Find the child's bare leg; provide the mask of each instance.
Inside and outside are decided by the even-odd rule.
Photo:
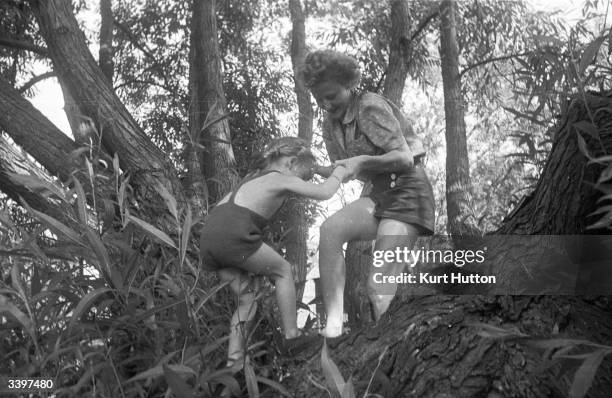
[[[220,278],[223,282],[229,282],[229,286],[231,290],[237,297],[237,308],[233,314],[230,325],[230,329],[228,349],[228,365],[233,364],[230,362],[237,362],[243,359],[245,348],[245,338],[246,330],[244,330],[244,325],[252,320],[257,310],[257,304],[255,300],[255,292],[249,291],[249,276],[245,273],[235,269],[226,268],[218,271]]]
[[[296,338],[300,334],[297,325],[296,294],[291,265],[281,256],[268,245],[263,244],[255,253],[248,258],[241,268],[253,273],[270,277],[275,283],[275,292],[280,312],[283,329],[286,339]]]
[[[341,335],[344,317],[343,301],[346,271],[344,259],[343,244],[350,240],[370,240],[376,236],[378,221],[373,215],[374,209],[374,204],[370,198],[361,198],[346,206],[326,220],[320,227],[319,260],[320,279],[322,284],[323,296],[327,318],[326,325],[321,334],[331,338]]]
[[[387,311],[397,291],[397,285],[389,283],[381,284],[374,283],[374,273],[381,273],[386,276],[398,276],[409,263],[399,261],[395,262],[384,263],[381,267],[371,266],[367,284],[368,296],[373,308],[373,314],[376,321]],[[384,219],[380,221],[377,235],[377,239],[374,250],[391,251],[395,251],[397,247],[407,247],[412,250],[418,236],[418,230],[414,225],[390,219]]]

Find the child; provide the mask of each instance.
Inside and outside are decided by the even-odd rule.
[[[228,355],[228,366],[235,364],[243,357],[244,348],[239,323],[251,321],[256,310],[255,294],[249,286],[249,273],[268,276],[275,281],[275,291],[280,311],[286,347],[297,346],[307,338],[298,330],[296,318],[296,295],[291,265],[273,249],[262,241],[262,230],[290,194],[321,200],[329,199],[336,192],[345,176],[345,167],[336,167],[328,178],[322,185],[305,182],[312,178],[316,162],[305,141],[294,137],[283,137],[273,141],[261,155],[255,171],[250,173],[234,191],[221,200],[208,216],[202,231],[200,248],[204,264],[216,270],[221,280],[229,283],[231,291],[238,296],[238,307],[231,319]]]

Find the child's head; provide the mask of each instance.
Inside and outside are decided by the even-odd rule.
[[[310,150],[306,141],[300,138],[294,137],[281,137],[273,140],[266,146],[264,151],[260,154],[255,166],[259,170],[267,169],[274,165],[284,165],[286,169],[294,175],[305,180],[311,179],[313,175],[313,170],[316,163],[316,159]]]

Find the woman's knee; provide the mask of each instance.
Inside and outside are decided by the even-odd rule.
[[[346,235],[346,223],[339,222],[339,220],[333,217],[330,217],[321,224],[320,229],[320,241],[323,243],[331,243],[344,244],[348,239]]]

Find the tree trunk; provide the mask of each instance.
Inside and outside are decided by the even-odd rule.
[[[384,95],[396,104],[401,105],[401,101],[404,87],[408,72],[408,50],[410,33],[409,12],[409,5],[407,0],[394,0],[391,4],[391,39],[389,55],[389,63],[386,72],[383,91]]]
[[[452,296],[440,294],[428,296],[410,296],[403,288],[389,310],[376,326],[354,330],[333,348],[331,355],[346,380],[350,374],[356,385],[357,396],[361,396],[370,382],[369,393],[389,397],[567,397],[577,368],[583,364],[582,360],[556,360],[534,346],[541,339],[582,339],[609,346],[612,341],[612,308],[610,297],[477,295]],[[575,100],[565,112],[566,117],[558,124],[552,150],[536,189],[504,222],[497,234],[585,234],[594,220],[586,216],[597,208],[597,201],[603,194],[593,187],[604,167],[589,162],[579,148],[574,122],[590,121],[583,100]],[[599,111],[612,106],[612,98],[589,96],[589,105],[600,133],[603,146],[594,138],[587,136],[586,143],[593,157],[612,152],[612,118],[609,112]],[[607,397],[612,388],[612,361],[608,355],[598,369],[588,397]],[[509,255],[487,258],[488,273],[503,275],[504,271],[523,268],[521,262]],[[328,395],[303,378],[297,377],[288,382],[289,391],[295,391],[297,397],[322,397]],[[295,374],[311,374],[316,380],[323,382],[318,354],[313,348],[311,359],[288,372]],[[495,338],[495,331],[478,332],[483,330],[482,323],[507,331],[505,337]]]
[[[85,39],[72,12],[72,6],[70,0],[32,0],[30,3],[54,66],[56,72],[86,116],[94,122],[105,150],[112,154],[117,153],[123,169],[132,173],[132,183],[144,189],[150,189],[161,184],[181,199],[182,193],[174,169],[165,155],[156,147],[139,126],[109,86],[108,82],[88,50]]]
[[[294,89],[296,94],[298,107],[298,136],[311,144],[313,131],[313,110],[309,92],[301,76],[298,72],[298,68],[302,65],[306,56],[305,15],[300,0],[289,0],[289,6],[292,23],[291,57],[293,69],[295,85]],[[289,229],[285,239],[286,258],[294,267],[296,277],[299,282],[305,280],[308,267],[308,252],[307,248],[308,232],[308,222],[306,218],[306,201],[298,198],[293,198],[288,204],[287,218],[285,222]],[[297,292],[297,300],[301,301],[305,286],[299,285]]]
[[[372,262],[372,242],[356,241],[348,243],[345,258],[346,263],[351,272],[347,272],[344,296],[349,325],[353,328],[367,323],[373,320],[369,301],[366,292],[366,282]],[[394,0],[391,4],[391,37],[389,61],[386,71],[386,75],[384,83],[383,95],[400,106],[408,70],[408,61],[407,57],[410,33],[409,16],[409,6],[406,0]],[[366,196],[369,190],[367,186],[362,189],[361,197]]]
[[[190,70],[190,87],[191,93],[190,116],[190,127],[192,139],[197,143],[201,143],[207,149],[201,152],[201,162],[208,187],[208,198],[212,203],[220,199],[233,187],[237,179],[235,172],[235,159],[231,144],[231,138],[228,121],[224,116],[226,109],[226,100],[222,84],[221,63],[218,45],[218,37],[215,8],[216,1],[193,0],[192,6]],[[202,193],[203,187],[194,187],[192,179],[191,183],[194,191]],[[195,170],[191,170],[191,179],[200,178],[195,174]],[[195,161],[191,160],[191,167],[195,167]]]
[[[465,119],[465,103],[462,96],[459,69],[456,23],[456,4],[454,0],[443,0],[440,6],[440,53],[443,83],[446,127],[445,133],[446,139],[446,194],[448,225],[448,233],[453,236],[477,234],[477,230],[469,218],[471,211],[471,182],[469,172]]]
[[[53,186],[58,191],[63,192],[63,188],[56,183],[51,176],[47,174],[23,154],[24,153],[10,143],[0,135],[0,190],[17,203],[21,203],[21,199],[25,200],[29,206],[54,218],[69,226],[74,222],[68,215],[71,211],[70,207],[65,203],[58,200],[50,200],[46,195],[48,191],[38,191],[32,188],[28,188],[24,182],[19,180],[15,175],[22,176],[33,176],[46,182],[49,186]]]
[[[102,71],[108,82],[110,88],[112,88],[114,68],[113,57],[114,54],[113,49],[113,20],[111,0],[100,0],[100,13],[101,17],[100,34],[99,40],[100,44],[99,53],[99,64]]]

